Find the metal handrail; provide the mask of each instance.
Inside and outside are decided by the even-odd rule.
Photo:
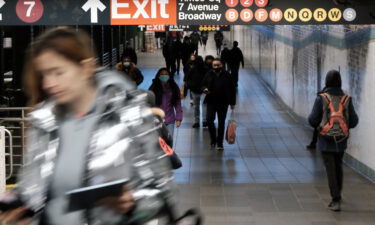
[[[22,111],[30,110],[33,108],[29,107],[0,107],[0,111],[19,111],[23,110]]]
[[[9,148],[10,161],[9,174],[6,179],[8,180],[8,179],[12,177],[15,170],[14,166],[19,166],[20,164],[15,164],[13,158],[21,156],[21,164],[22,166],[24,163],[24,157],[26,149],[25,146],[25,140],[26,118],[26,113],[30,111],[31,111],[32,108],[28,107],[0,107],[0,112],[2,112],[6,111],[11,112],[20,111],[21,115],[18,116],[13,118],[8,116],[9,117],[0,118],[0,122],[17,122],[19,125],[19,127],[12,125],[11,125],[6,129],[6,133],[9,134],[9,147],[7,144],[5,148]],[[22,152],[20,156],[19,154],[15,155],[13,153],[15,145],[13,145],[13,138],[17,138],[16,137],[21,139],[20,141],[22,146],[16,145],[17,148],[21,148]],[[21,134],[17,136],[13,136],[9,130],[11,126],[12,129],[20,129]]]
[[[13,173],[13,144],[12,135],[10,131],[6,129],[3,130],[8,134],[9,138],[9,150],[10,166],[10,170],[9,174],[6,178],[6,180],[10,179],[12,177]]]

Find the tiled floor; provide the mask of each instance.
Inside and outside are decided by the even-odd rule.
[[[199,207],[204,215],[205,225],[366,225],[375,224],[375,185],[365,179],[349,168],[345,167],[342,212],[336,213],[327,210],[326,206],[330,199],[324,167],[319,152],[306,150],[305,145],[309,142],[311,135],[311,130],[303,125],[296,122],[251,70],[241,70],[238,94],[238,106],[235,112],[235,117],[239,124],[237,142],[233,145],[225,145],[225,152],[220,152],[209,149],[209,137],[207,128],[192,129],[193,117],[193,111],[188,100],[184,100],[184,120],[182,126],[175,131],[175,149],[183,161],[183,167],[175,172],[175,180],[177,187],[178,204],[181,211],[192,207]],[[141,54],[139,66],[145,74],[145,81],[140,88],[148,88],[158,67],[165,66],[159,51],[153,54]],[[206,51],[201,50],[203,55],[214,52],[210,43]],[[180,81],[183,75],[176,76],[176,80]]]

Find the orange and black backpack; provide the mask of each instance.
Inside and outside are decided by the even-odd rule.
[[[323,117],[322,121],[320,125],[320,135],[328,139],[333,140],[337,143],[341,142],[349,137],[349,128],[348,123],[349,115],[348,108],[350,100],[350,96],[346,95],[338,96],[331,95],[327,93],[323,93],[319,95],[323,98]]]

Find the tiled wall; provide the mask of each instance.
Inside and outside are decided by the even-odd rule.
[[[257,72],[280,97],[298,116],[305,119],[309,115],[317,93],[324,86],[326,73],[332,69],[340,70],[343,81],[343,89],[352,96],[358,113],[360,117],[360,125],[353,130],[348,151],[347,163],[375,181],[375,139],[373,135],[375,131],[375,80],[374,76],[375,66],[375,43],[371,42],[375,39],[375,27],[369,27],[355,30],[346,26],[235,26],[232,32],[232,38],[239,41],[249,65]]]

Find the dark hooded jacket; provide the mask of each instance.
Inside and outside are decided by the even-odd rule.
[[[347,147],[347,139],[340,142],[336,144],[336,142],[325,138],[319,134],[318,139],[318,149],[323,152],[344,152]],[[320,96],[318,96],[315,101],[312,111],[308,119],[309,122],[312,127],[318,127],[318,130],[320,130],[319,126],[322,121],[323,117],[323,103],[324,99]],[[350,98],[348,108],[349,115],[348,122],[349,128],[353,128],[357,125],[359,120],[353,105],[352,99]],[[343,96],[344,92],[339,88],[330,87],[325,89],[325,93],[335,96]]]
[[[204,63],[202,58],[198,56],[194,63],[191,65],[191,69],[187,71],[186,77],[186,81],[185,81],[188,88],[189,89],[195,93],[200,94],[202,93],[202,84],[204,77],[206,73],[205,66],[204,68]]]

